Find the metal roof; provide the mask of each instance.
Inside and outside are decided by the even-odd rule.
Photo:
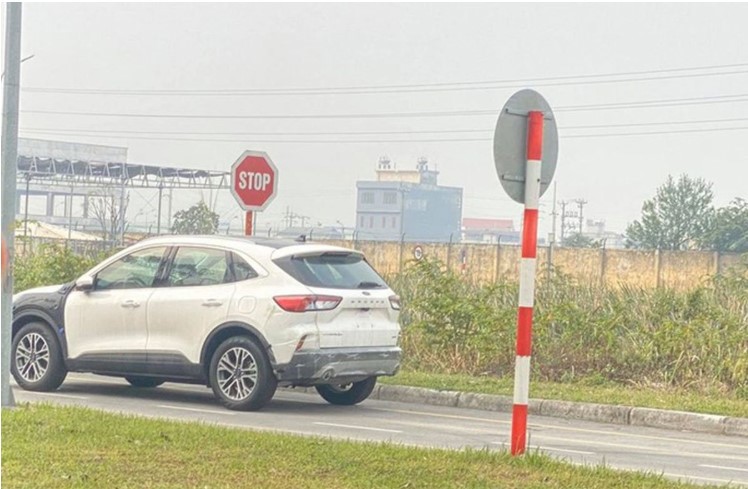
[[[17,178],[19,183],[23,183],[28,179],[40,183],[51,185],[69,186],[73,184],[77,186],[123,186],[141,188],[184,188],[207,189],[230,189],[230,172],[204,170],[115,162],[103,162],[33,157],[19,155],[17,162]]]

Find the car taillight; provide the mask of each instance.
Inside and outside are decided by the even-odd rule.
[[[276,296],[272,299],[284,310],[290,312],[325,311],[335,309],[343,299],[341,297],[333,296],[311,295],[290,295],[288,296]]]
[[[392,309],[399,310],[401,309],[401,301],[399,296],[395,295],[389,297],[390,304],[392,308]]]

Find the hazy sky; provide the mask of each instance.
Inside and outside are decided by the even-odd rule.
[[[65,94],[25,90],[21,96],[21,136],[128,146],[130,162],[227,170],[244,149],[268,151],[280,171],[279,196],[259,220],[261,226],[278,225],[286,206],[321,223],[354,225],[356,180],[373,179],[378,157],[386,154],[401,168],[413,168],[419,156],[426,156],[440,172],[440,184],[464,187],[464,217],[509,217],[519,226],[521,206],[506,198],[495,173],[491,140],[498,112],[510,95],[521,88],[534,88],[545,96],[555,111],[560,134],[557,172],[557,200],[586,199],[585,217],[607,221],[608,230],[621,231],[640,214],[642,204],[670,174],[700,177],[714,183],[715,203],[722,206],[748,192],[748,4],[288,4],[24,4],[22,55],[35,57],[23,64],[22,87],[111,90],[105,93]],[[29,110],[169,115],[306,115],[315,117],[254,119],[146,118],[38,114]],[[217,204],[225,220],[240,214],[228,191]],[[542,198],[541,233],[550,231],[551,191]],[[391,114],[434,112],[468,112],[458,115],[435,117],[396,117]],[[178,90],[217,91],[218,95],[183,95]],[[185,205],[196,201],[199,195],[188,192],[179,197]],[[313,89],[324,94],[292,93],[285,89]],[[320,118],[341,114],[378,117]],[[660,106],[643,108],[636,103],[655,101]],[[255,89],[252,95],[238,95],[231,91]],[[136,95],[124,95],[116,90],[134,90]]]

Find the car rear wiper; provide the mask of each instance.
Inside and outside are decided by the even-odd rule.
[[[384,286],[385,285],[379,283],[368,281],[361,281],[357,286],[358,289],[377,288],[383,288]]]

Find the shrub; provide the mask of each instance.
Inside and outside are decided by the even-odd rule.
[[[644,384],[664,384],[682,387],[719,387],[732,390],[744,388],[748,380],[748,285],[743,271],[717,277],[689,292],[629,287],[609,288],[577,283],[559,270],[553,270],[552,279],[537,283],[533,325],[533,375],[542,380],[567,381],[579,379]],[[424,260],[413,264],[390,282],[403,299],[403,345],[407,367],[434,372],[505,375],[513,370],[518,293],[516,284],[501,282],[490,285],[470,284],[435,261]]]
[[[63,246],[53,245],[42,245],[33,253],[23,256],[18,256],[15,261],[13,280],[14,292],[19,292],[30,288],[47,285],[61,284],[74,280],[98,263],[102,257],[95,258],[78,255]]]

